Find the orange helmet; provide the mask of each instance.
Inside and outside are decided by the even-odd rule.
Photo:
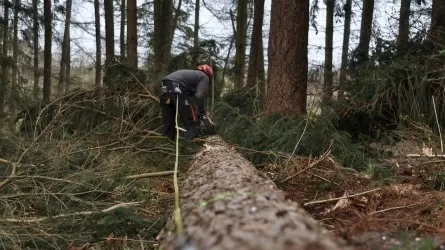
[[[212,69],[209,65],[205,64],[201,65],[200,65],[195,69],[198,70],[199,70],[205,73],[210,79],[210,80],[212,79],[214,74]]]

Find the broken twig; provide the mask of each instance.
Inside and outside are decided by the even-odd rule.
[[[138,179],[152,177],[156,177],[161,176],[170,175],[174,174],[174,171],[163,171],[161,172],[150,173],[140,174],[127,176],[123,179],[128,179],[126,180],[133,179]]]
[[[380,188],[375,188],[377,189],[374,189],[359,193],[351,195],[348,195],[336,198],[328,199],[324,200],[320,200],[311,202],[304,203],[303,206],[306,206],[311,205],[324,203],[334,201],[336,201],[353,197],[358,196],[369,193],[374,192],[380,190]]]

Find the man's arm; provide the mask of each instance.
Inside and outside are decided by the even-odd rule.
[[[209,80],[207,76],[204,76],[199,82],[197,85],[196,90],[195,96],[197,101],[198,111],[200,114],[206,112],[205,102],[209,91]]]

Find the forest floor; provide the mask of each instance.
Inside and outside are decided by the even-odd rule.
[[[399,155],[399,156],[381,160],[377,163],[369,164],[365,173],[359,173],[350,169],[344,168],[338,164],[328,155],[318,159],[296,158],[294,162],[285,167],[273,165],[266,166],[263,170],[273,178],[289,199],[296,201],[328,230],[332,232],[335,236],[350,243],[356,250],[391,249],[445,249],[445,191],[445,158],[433,157],[410,157]],[[349,196],[364,193],[347,199],[341,197]]]

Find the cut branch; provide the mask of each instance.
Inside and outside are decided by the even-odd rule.
[[[140,174],[127,176],[123,179],[131,180],[129,179],[138,179],[151,177],[155,177],[169,175],[171,175],[175,172],[173,171],[164,171],[162,172],[150,173]]]
[[[311,202],[304,203],[303,206],[307,206],[311,205],[324,203],[328,202],[341,200],[344,199],[351,198],[353,197],[362,195],[373,192],[380,190],[380,188],[375,188],[377,189],[374,189],[359,193],[351,195],[348,195],[336,198],[328,199],[324,200],[320,200]]]

